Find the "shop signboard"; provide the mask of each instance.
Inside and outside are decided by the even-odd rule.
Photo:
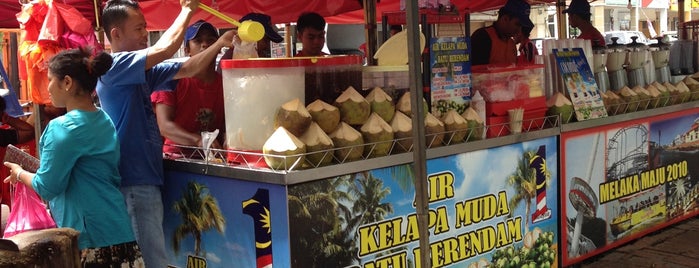
[[[595,80],[582,48],[574,48],[570,49],[552,49],[561,75],[574,108],[576,117],[578,121],[599,118],[607,116],[607,112]]]
[[[239,267],[265,267],[273,265],[280,267],[289,267],[288,231],[286,191],[283,185],[268,184],[174,171],[166,171],[167,182],[162,188],[164,209],[164,233],[170,267],[191,268]]]
[[[642,0],[605,0],[604,3],[605,6],[613,6],[626,7],[630,6],[633,7],[637,7],[640,1]]]
[[[467,107],[470,100],[472,84],[471,80],[470,45],[470,41],[468,37],[435,37],[430,39],[430,97],[432,104],[432,111],[438,117],[449,110],[454,109],[461,115]]]
[[[535,140],[428,160],[426,185],[429,198],[429,241],[432,267],[556,267],[558,247],[558,193],[557,137],[553,136]],[[291,267],[332,267],[383,268],[420,267],[420,253],[412,170],[409,164],[361,172],[289,186],[289,247],[291,251]]]
[[[563,184],[560,198],[562,213],[561,221],[563,266],[568,266],[618,246],[676,222],[697,214],[697,203],[699,195],[699,145],[699,107],[684,111],[581,130],[561,133],[561,180]]]

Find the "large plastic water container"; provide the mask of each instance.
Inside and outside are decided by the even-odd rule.
[[[226,133],[226,142],[229,150],[260,152],[267,138],[271,136],[274,131],[274,117],[279,107],[283,104],[296,98],[303,101],[305,97],[304,64],[302,59],[289,58],[259,59],[244,59],[222,60],[221,64],[224,92]]]

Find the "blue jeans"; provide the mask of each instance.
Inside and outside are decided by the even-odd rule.
[[[160,187],[152,185],[123,186],[120,189],[125,199],[128,212],[131,218],[133,230],[139,246],[142,252],[144,261],[147,267],[160,268],[167,267],[167,257],[165,249],[164,233],[163,228],[163,206]]]

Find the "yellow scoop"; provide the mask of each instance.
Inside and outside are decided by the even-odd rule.
[[[263,25],[257,21],[249,20],[241,22],[231,18],[224,14],[202,3],[199,3],[199,8],[221,19],[238,27],[238,35],[243,41],[256,42],[260,40],[264,37],[265,33],[265,29]]]

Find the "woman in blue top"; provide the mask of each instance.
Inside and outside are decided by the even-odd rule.
[[[55,106],[67,108],[67,114],[51,120],[40,139],[40,167],[36,174],[23,170],[21,166],[14,163],[3,163],[11,170],[11,174],[4,181],[13,183],[20,182],[33,188],[43,199],[48,201],[53,216],[58,226],[72,228],[80,232],[78,241],[83,267],[143,267],[143,261],[133,233],[123,197],[119,190],[121,178],[118,169],[120,153],[115,127],[107,114],[93,104],[92,97],[98,78],[110,69],[112,62],[111,56],[103,52],[94,55],[88,48],[61,51],[49,61],[48,86],[51,100]]]

